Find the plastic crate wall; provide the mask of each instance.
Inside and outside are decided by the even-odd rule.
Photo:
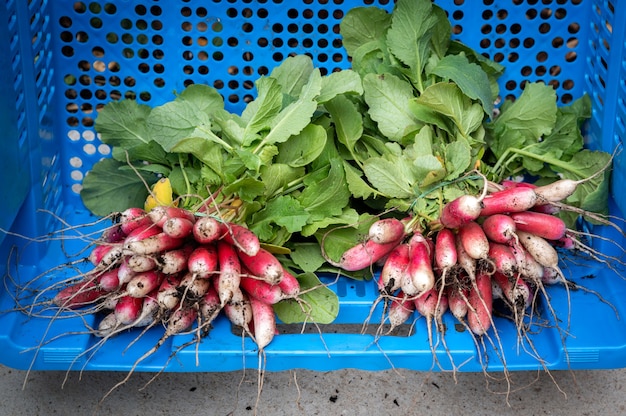
[[[19,201],[19,214],[8,208],[14,231],[39,236],[51,230],[52,217],[35,211],[43,208],[72,221],[89,220],[79,196],[82,179],[96,161],[111,154],[109,147],[99,142],[93,126],[98,110],[112,99],[132,98],[149,105],[159,105],[193,82],[213,85],[224,95],[228,110],[239,111],[254,95],[254,80],[291,54],[308,53],[323,73],[349,67],[337,26],[350,7],[376,5],[391,10],[393,2],[382,0],[223,1],[191,0],[147,1],[7,0],[0,9],[0,19],[9,25],[0,29],[0,43],[10,51],[10,62],[0,68],[1,79],[12,79],[11,85],[2,84],[2,104],[7,121],[2,144],[15,154],[27,183],[12,197]],[[588,92],[594,100],[593,117],[587,129],[589,146],[610,149],[624,138],[625,67],[624,62],[625,2],[568,0],[518,0],[502,1],[436,0],[449,14],[455,37],[508,68],[500,81],[502,98],[519,95],[525,82],[541,80],[555,87],[560,104],[566,104]],[[325,339],[342,358],[341,364],[327,362],[327,351],[318,348],[316,333],[295,348],[290,337],[278,337],[272,347],[282,359],[270,361],[272,368],[303,366],[319,369],[350,367],[377,369],[389,363],[378,350],[365,352],[371,340],[353,334],[331,333]],[[362,322],[376,293],[370,284],[341,280],[335,288],[343,305],[338,323]],[[4,356],[20,368],[31,363],[20,347],[32,345],[40,327],[23,325],[17,316],[1,319],[0,345],[8,345]],[[583,332],[569,351],[569,361],[576,368],[604,368],[626,362],[622,348],[618,357],[605,355],[600,341]],[[33,368],[64,369],[92,342],[86,336],[44,348]],[[408,339],[382,339],[381,349],[399,358],[398,367],[415,367],[429,361],[431,351]],[[241,339],[232,335],[220,343],[203,345],[203,352],[216,362],[211,371],[238,369],[241,365]],[[123,369],[132,365],[132,358],[106,353],[92,361],[88,369]],[[43,260],[38,251],[30,251],[19,260],[37,272],[62,260],[59,249]],[[550,349],[545,358],[556,368],[566,368],[559,342],[547,337],[539,341]],[[464,343],[461,334],[451,333],[450,345],[455,345],[460,362],[474,355],[473,345]],[[532,369],[535,361],[516,358],[509,369]],[[626,173],[621,158],[617,160],[614,184]],[[612,330],[608,319],[592,327],[604,334]],[[139,370],[160,369],[162,355]],[[183,351],[180,362],[194,363],[193,352]],[[229,335],[228,323],[220,321],[214,330]],[[620,207],[626,207],[623,192],[612,192]],[[110,351],[125,344],[125,338],[112,342]],[[8,250],[9,237],[0,248],[3,257]],[[61,324],[54,331],[68,330]],[[8,158],[1,153],[2,166]],[[188,366],[178,371],[195,371]],[[616,333],[615,343],[623,339]]]
[[[29,235],[37,235],[52,227],[52,216],[32,215],[36,211],[42,209],[61,214],[63,207],[61,176],[61,144],[54,141],[55,136],[53,132],[54,100],[53,28],[48,0],[24,1],[9,0],[5,2],[4,8],[0,7],[0,18],[7,23],[0,28],[3,50],[9,52],[2,57],[2,82],[0,89],[3,98],[1,102],[3,134],[1,140],[3,153],[0,180],[7,188],[4,192],[5,197],[0,212],[0,228],[9,229],[15,220],[14,232]],[[40,254],[37,248],[33,248],[33,258],[37,258]],[[5,238],[5,233],[0,233],[0,243]]]
[[[593,100],[593,111],[590,123],[588,144],[592,147],[610,151],[623,144],[626,134],[626,34],[623,26],[626,21],[626,7],[617,1],[598,1],[593,6],[588,24],[590,35],[587,39],[588,54],[586,58],[586,90],[590,93]],[[623,153],[618,154],[614,162],[611,192],[622,212],[626,207],[626,196],[622,190],[622,185],[626,179],[626,160]]]

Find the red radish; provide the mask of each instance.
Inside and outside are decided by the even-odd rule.
[[[148,215],[153,223],[160,227],[163,227],[166,221],[173,218],[182,218],[192,222],[196,221],[194,214],[190,211],[185,209],[172,206],[156,206],[149,211]]]
[[[179,238],[174,238],[162,232],[159,233],[138,241],[125,242],[124,247],[125,251],[132,254],[142,254],[146,255],[159,253],[164,251],[178,248],[182,245],[184,240]]]
[[[102,260],[104,256],[116,246],[112,244],[102,244],[96,246],[91,252],[88,257],[89,260],[92,265],[97,266]]]
[[[205,329],[205,331],[208,331],[208,327],[205,327],[211,323],[218,315],[222,308],[221,302],[218,295],[217,291],[212,287],[210,287],[200,301],[199,312],[201,319],[201,324]]]
[[[483,230],[488,239],[494,242],[504,244],[508,243],[511,239],[516,238],[516,225],[511,216],[503,214],[494,214],[485,218],[485,219],[482,225]]]
[[[445,276],[449,270],[457,264],[458,258],[455,243],[455,236],[451,229],[444,228],[438,232],[435,241],[435,246],[434,253],[435,263],[441,271],[445,282]]]
[[[468,222],[476,220],[479,216],[483,207],[482,201],[480,198],[470,195],[463,195],[449,202],[443,207],[439,220],[442,225],[447,228],[455,229]]]
[[[118,290],[120,287],[120,283],[118,275],[119,271],[119,267],[114,269],[108,270],[100,274],[97,278],[97,286],[101,289],[108,292],[112,292]]]
[[[120,215],[120,225],[122,232],[128,235],[137,228],[148,226],[153,224],[151,220],[143,209],[139,208],[132,207],[123,211]]]
[[[448,300],[446,294],[442,292],[435,288],[434,288],[417,297],[414,301],[416,310],[423,316],[426,318],[426,322],[429,344],[433,353],[433,357],[436,361],[434,338],[433,340],[432,325],[434,321],[436,327],[443,331],[443,316],[448,308]]]
[[[102,297],[106,296],[109,293],[97,287],[95,279],[89,279],[89,280],[76,283],[66,287],[56,294],[52,301],[58,307],[74,309],[82,307],[93,303]]]
[[[156,261],[153,257],[139,254],[135,254],[128,257],[127,262],[129,268],[133,271],[138,273],[147,271],[155,269],[157,265]]]
[[[440,273],[441,285],[440,292],[441,296],[445,295],[444,289],[448,282],[448,273],[456,268],[458,264],[458,254],[456,250],[456,237],[453,231],[447,228],[443,228],[437,233],[434,244],[433,254],[435,264]]]
[[[470,280],[470,281],[474,281],[476,276],[476,271],[477,267],[476,260],[469,255],[465,250],[458,235],[457,235],[455,239],[455,243],[457,255],[457,261],[462,270],[464,270]]]
[[[440,297],[439,292],[436,288],[433,288],[421,295],[414,299],[415,304],[415,308],[421,315],[430,320],[436,317],[442,317],[444,313],[448,310],[448,297],[444,295]]]
[[[490,216],[490,215],[525,211],[530,209],[537,203],[538,197],[533,188],[523,187],[517,187],[495,192],[488,195],[483,199],[484,206],[479,216]]]
[[[456,319],[457,318],[460,322],[464,320],[467,314],[468,308],[468,304],[469,290],[461,288],[458,284],[454,284],[447,287],[448,308]]]
[[[380,273],[378,287],[382,295],[391,295],[401,287],[403,281],[407,279],[407,271],[409,260],[409,246],[405,243],[399,244],[389,253]]]
[[[220,238],[224,231],[224,227],[222,223],[215,218],[210,216],[205,216],[197,219],[194,225],[192,232],[195,240],[199,243],[203,244],[207,244],[212,243]]]
[[[104,270],[105,269],[109,269],[119,264],[123,256],[123,250],[121,244],[116,244],[114,245],[106,246],[107,248],[100,251],[99,249],[98,253],[94,255],[92,262],[97,261],[95,264],[96,269]],[[105,246],[98,246],[94,250],[95,252],[97,248]]]
[[[448,302],[447,295],[439,296],[439,290],[434,288],[421,295],[414,299],[416,310],[429,321],[433,319],[441,319],[443,315],[448,309]]]
[[[210,279],[213,283],[213,287],[216,291],[221,300],[221,305],[222,307],[231,300],[233,295],[236,290],[240,290],[239,286],[239,282],[240,276],[237,280],[237,285],[222,282],[221,274],[217,274]],[[225,279],[226,281],[229,279]]]
[[[115,307],[114,312],[116,316],[118,324],[125,325],[129,325],[136,321],[141,314],[141,310],[143,303],[143,298],[136,297],[130,296],[122,296],[118,301]]]
[[[165,274],[173,274],[185,271],[187,270],[187,265],[189,256],[194,249],[194,245],[186,244],[182,248],[166,251],[157,255],[156,259],[159,270]]]
[[[116,305],[119,298],[119,297],[117,292],[109,292],[107,296],[98,299],[98,308],[104,310],[114,310],[115,306]]]
[[[219,239],[217,243],[217,248],[219,268],[219,277],[215,281],[216,290],[221,301],[221,306],[225,306],[226,302],[230,301],[235,291],[239,288],[241,272],[241,266],[239,258],[235,249],[231,244]]]
[[[559,202],[565,200],[574,193],[579,185],[595,178],[600,175],[604,175],[612,163],[614,155],[611,155],[610,159],[604,167],[591,175],[579,180],[565,179],[561,179],[546,185],[536,187],[535,190],[538,196],[538,203],[555,202]]]
[[[283,294],[283,299],[291,299],[297,297],[300,293],[300,285],[298,279],[291,273],[287,269],[283,268],[283,275],[281,280],[278,284]]]
[[[506,245],[497,243],[491,242],[489,246],[489,257],[494,263],[496,271],[506,276],[512,276],[518,273],[518,264],[517,259],[510,247]]]
[[[524,307],[524,309],[530,308],[535,300],[535,293],[537,290],[537,286],[525,279],[521,276],[518,276],[516,284],[521,287],[523,286],[524,288],[519,290],[523,292],[528,292],[528,296],[526,299],[526,304]]]
[[[504,299],[505,299],[505,297],[501,288],[495,281],[495,279],[492,279],[492,296],[493,300]]]
[[[268,304],[274,304],[284,299],[283,293],[279,285],[271,285],[265,281],[253,278],[246,275],[241,276],[240,287],[249,295],[251,299],[254,298]]]
[[[545,267],[550,267],[558,269],[558,254],[553,246],[543,238],[530,233],[518,230],[517,234],[521,244],[539,264]]]
[[[559,202],[569,197],[576,191],[577,187],[582,181],[576,181],[569,179],[561,179],[549,184],[536,187],[534,190],[538,197],[538,202],[542,203],[549,202]]]
[[[218,258],[217,249],[214,244],[205,244],[197,247],[192,251],[188,258],[188,262],[187,267],[190,273],[199,278],[208,278],[218,270]]]
[[[547,285],[551,285],[562,282],[562,280],[561,276],[557,270],[553,268],[549,267],[544,267],[544,272],[541,279],[542,283]]]
[[[117,316],[116,316],[115,312],[110,312],[101,320],[96,331],[93,332],[94,335],[102,338],[110,336],[115,333],[115,331],[120,325],[117,320]]]
[[[493,280],[500,288],[505,299],[514,310],[514,312],[521,312],[528,306],[531,295],[528,285],[517,275],[507,276],[501,273],[497,272],[492,275]]]
[[[159,315],[160,311],[160,306],[156,298],[157,291],[153,291],[142,299],[142,305],[140,314],[137,318],[132,324],[135,327],[143,327],[153,325],[155,321]]]
[[[572,250],[576,248],[577,246],[576,239],[571,236],[567,235],[557,240],[552,242],[555,246],[568,250]]]
[[[130,279],[138,273],[133,271],[130,267],[128,263],[129,256],[124,256],[118,268],[118,277],[120,285],[127,284]]]
[[[409,296],[419,295],[433,288],[435,284],[435,278],[430,255],[430,246],[424,237],[417,233],[412,236],[409,242],[409,261],[406,274],[408,278],[402,283],[402,291]]]
[[[271,284],[278,284],[282,278],[283,273],[283,269],[282,265],[279,261],[273,254],[266,250],[261,248],[258,251],[256,255],[250,256],[243,252],[239,252],[238,255],[242,263],[249,271],[253,275]]]
[[[389,256],[389,254],[386,255],[376,261],[373,265],[374,266],[380,268],[381,268],[385,265],[384,264]]]
[[[130,244],[132,242],[140,241],[146,238],[151,237],[158,234],[162,232],[161,228],[151,223],[149,224],[143,225],[136,228],[131,232],[127,236],[124,240],[124,245]]]
[[[222,223],[222,234],[220,238],[236,247],[241,252],[251,257],[256,255],[259,251],[261,249],[260,242],[257,235],[252,231],[241,225],[233,223]]]
[[[181,281],[181,277],[175,275],[173,276],[166,276],[162,281],[157,292],[156,297],[157,301],[162,309],[167,310],[171,310],[179,304],[182,294],[180,289],[179,291],[179,286]]]
[[[424,240],[428,247],[429,258],[432,264],[434,265],[435,259],[435,243],[432,238],[424,238]]]
[[[150,271],[139,273],[130,279],[126,286],[126,291],[129,296],[134,297],[143,297],[160,286],[164,275],[161,273],[154,270]]]
[[[553,215],[557,214],[561,211],[561,207],[551,203],[537,203],[531,210],[536,212],[540,212],[546,214]]]
[[[512,188],[523,187],[532,188],[536,188],[536,185],[526,182],[521,182],[510,180],[504,179],[506,180],[502,180],[500,184],[506,189]]]
[[[526,212],[511,213],[510,216],[512,218],[516,225],[517,230],[527,232],[546,239],[553,240],[558,240],[564,237],[567,230],[567,227],[564,221],[560,218],[553,215],[530,211],[524,211]]]
[[[387,317],[389,321],[390,325],[389,333],[394,330],[394,329],[403,324],[410,318],[413,313],[415,309],[415,305],[413,301],[406,297],[404,293],[400,292],[398,297],[394,298],[390,305]]]
[[[182,296],[184,300],[190,298],[194,301],[200,299],[208,290],[211,285],[211,281],[208,279],[201,278],[194,274],[189,272],[185,274],[181,280],[179,287],[183,292]]]
[[[330,259],[326,259],[330,264],[346,271],[355,271],[364,269],[370,267],[376,262],[387,255],[398,245],[400,241],[382,244],[377,243],[372,240],[367,240],[366,242],[355,245],[344,252],[338,263]]]
[[[488,257],[489,249],[489,242],[481,226],[477,222],[471,221],[459,227],[458,237],[466,253],[475,260],[485,259]]]
[[[255,341],[260,351],[270,344],[276,332],[276,320],[272,306],[264,302],[253,297],[250,297],[250,305],[252,314],[253,332]]]
[[[167,220],[163,225],[163,232],[174,238],[184,238],[192,234],[194,223],[186,218],[174,217]]]
[[[148,351],[148,355],[155,351],[163,344],[165,340],[174,335],[179,334],[190,328],[196,320],[198,315],[198,310],[194,307],[188,307],[184,305],[180,305],[174,308],[171,313],[166,322],[166,327],[165,332],[161,338],[156,344],[151,351]]]
[[[166,325],[166,329],[163,337],[166,338],[176,334],[178,334],[188,329],[193,325],[197,318],[197,309],[194,307],[187,307],[182,305],[179,307],[175,307],[168,319]],[[154,348],[161,345],[158,341]]]
[[[467,313],[467,322],[470,329],[475,335],[482,336],[489,330],[492,324],[492,311],[493,305],[491,277],[487,273],[479,272],[476,277],[475,284],[470,289],[468,298],[469,306]]]
[[[252,319],[252,312],[249,297],[240,290],[237,290],[230,301],[224,305],[224,312],[231,323],[236,326],[244,328],[245,330],[249,330],[249,325]]]
[[[126,233],[124,233],[120,224],[116,224],[104,230],[100,238],[103,243],[118,243],[124,240],[126,236]]]
[[[533,282],[540,282],[544,272],[544,267],[536,261],[532,255],[518,242],[517,242],[510,245],[511,251],[516,259],[519,273],[527,279]]]
[[[387,218],[376,221],[369,227],[369,238],[377,243],[382,244],[396,241],[402,238],[405,234],[404,224],[399,220],[395,218]]]

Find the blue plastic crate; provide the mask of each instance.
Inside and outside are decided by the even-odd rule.
[[[0,9],[0,93],[1,154],[0,182],[4,185],[4,202],[0,207],[0,228],[24,235],[41,236],[62,226],[55,216],[75,225],[95,220],[83,207],[79,195],[82,178],[96,161],[109,155],[111,148],[99,142],[92,126],[98,110],[109,101],[129,97],[152,106],[171,100],[173,92],[195,82],[213,85],[223,94],[229,110],[238,111],[254,96],[253,81],[291,54],[308,54],[324,72],[350,67],[337,30],[340,20],[351,7],[373,5],[391,10],[394,2],[382,0],[147,1],[5,0]],[[586,129],[588,147],[610,151],[626,137],[626,3],[615,0],[437,1],[449,14],[456,37],[508,68],[501,80],[502,97],[519,95],[525,82],[541,80],[555,87],[561,105],[589,92],[593,102],[593,116]],[[299,368],[322,370],[349,368],[376,370],[394,367],[421,370],[434,369],[423,318],[415,323],[413,335],[380,337],[358,333],[377,294],[373,283],[342,279],[332,285],[340,299],[340,314],[335,324],[324,327],[323,336],[311,329],[304,333],[285,327],[266,350],[269,371]],[[572,315],[566,349],[558,332],[548,328],[533,336],[537,355],[519,348],[513,326],[499,319],[496,324],[509,370],[554,369],[606,369],[626,366],[626,281],[601,264],[563,264],[566,275],[583,280],[585,286],[602,294],[609,304],[601,302],[592,292],[571,291]],[[33,349],[41,341],[66,332],[81,331],[95,320],[70,317],[54,320],[30,318],[18,311],[0,314],[0,362],[11,367],[44,370],[80,369],[93,370],[127,370],[161,335],[161,330],[150,331],[128,351],[121,352],[137,332],[122,333],[91,355],[98,338],[79,334],[60,338]],[[136,370],[158,371],[167,363],[166,371],[228,371],[257,366],[257,353],[253,341],[232,333],[228,322],[222,317],[199,347],[186,347],[168,362],[169,355],[192,336],[175,336]],[[68,254],[79,252],[85,243],[75,239],[62,246],[59,242],[31,243],[0,233],[0,273],[23,285],[50,267],[64,262]],[[457,331],[452,317],[446,316],[446,339],[451,355],[462,371],[482,371],[475,345],[467,332]],[[619,218],[626,207],[624,158],[620,155],[614,163],[611,210]],[[570,309],[564,288],[549,288],[555,310],[565,320]],[[0,311],[10,310],[15,304],[12,291],[0,287]],[[615,230],[598,227],[593,231],[624,244],[623,238]],[[614,246],[599,238],[594,247],[607,254],[615,253]],[[436,352],[442,366],[450,368],[450,360],[440,344]],[[502,361],[492,357],[488,370],[502,370]],[[382,310],[375,310],[370,327],[375,327]],[[14,265],[7,269],[6,258]]]

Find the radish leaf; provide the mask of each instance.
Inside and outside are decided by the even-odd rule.
[[[146,187],[142,179],[150,185],[156,181],[156,177],[152,174],[142,174],[139,178],[136,172],[130,169],[119,169],[127,164],[110,159],[104,159],[95,164],[83,180],[83,188],[80,195],[83,202],[88,209],[96,215],[106,216],[114,212],[120,212],[131,206],[142,207],[148,194]]]
[[[340,95],[327,102],[324,106],[330,114],[335,127],[335,131],[339,142],[346,146],[349,152],[353,154],[355,145],[361,138],[363,134],[363,125],[362,118],[355,104],[345,97]]]
[[[378,191],[370,186],[362,177],[362,171],[354,167],[350,164],[344,161],[344,169],[346,177],[346,181],[349,189],[353,197],[357,198],[368,199],[370,196],[378,194]]]
[[[95,122],[95,126],[103,142],[115,147],[125,149],[129,149],[142,144],[147,144],[152,141],[152,137],[146,125],[146,121],[152,111],[150,107],[145,105],[139,104],[133,100],[123,100],[118,102],[113,101],[108,104],[99,112]]]
[[[396,4],[392,17],[392,22],[387,34],[387,42],[389,50],[401,61],[412,70],[411,75],[417,79],[418,90],[422,91],[422,73],[431,52],[431,44],[432,30],[438,22],[437,16],[432,13],[432,3],[425,1],[401,1]]]
[[[343,208],[348,205],[350,194],[345,180],[345,176],[341,162],[338,160],[332,160],[326,178],[319,180],[315,179],[309,181],[298,197],[298,200],[303,208],[311,214],[311,219],[315,220],[330,216],[341,215]]]
[[[337,317],[339,310],[339,304],[337,296],[334,292],[321,283],[318,277],[313,273],[304,273],[296,276],[300,284],[300,288],[303,293],[300,296],[303,302],[298,302],[294,300],[284,300],[274,305],[274,310],[277,316],[285,324],[305,322],[314,322],[318,324],[328,324],[333,322]]]
[[[556,94],[552,87],[537,83],[528,83],[519,98],[505,108],[502,112],[489,126],[493,132],[493,138],[489,143],[495,155],[499,158],[509,147],[520,148],[519,139],[523,140],[523,145],[537,143],[541,136],[550,134],[555,125],[557,115]],[[510,143],[511,137],[514,137],[515,143]]]
[[[348,69],[337,72],[333,72],[322,79],[322,85],[320,94],[316,101],[321,104],[323,104],[332,99],[343,94],[360,95],[363,93],[363,89],[360,76],[355,71]]]
[[[391,15],[381,9],[373,7],[356,7],[349,11],[340,22],[340,30],[342,37],[342,43],[344,48],[349,56],[354,56],[355,50],[362,45],[373,41],[377,42],[384,37],[387,30],[391,22]]]
[[[412,161],[399,157],[390,157],[390,159],[380,157],[366,160],[364,164],[363,170],[368,180],[379,192],[387,197],[394,198],[413,198],[414,194],[412,188],[416,181],[415,173],[413,172]]]
[[[440,59],[435,67],[431,69],[431,73],[444,79],[454,82],[467,97],[480,101],[485,112],[490,117],[493,110],[493,102],[489,78],[479,65],[469,62],[464,53],[457,55],[448,55]]]
[[[295,198],[288,196],[278,196],[280,197],[270,199],[264,208],[257,212],[252,217],[252,222],[253,226],[251,228],[263,241],[270,241],[274,234],[273,227],[276,225],[284,227],[288,233],[293,233],[301,231],[303,226],[307,224],[310,215]]]
[[[308,165],[320,155],[324,148],[326,143],[327,135],[324,128],[315,124],[309,124],[303,128],[301,132],[293,136],[287,141],[278,145],[278,152],[275,163],[283,163],[293,167],[302,167]]]
[[[390,74],[368,74],[363,78],[364,97],[369,107],[369,116],[376,122],[381,133],[390,140],[395,141],[400,141],[409,134],[418,130],[422,126],[414,116],[409,107],[409,101],[414,98],[414,93],[411,85],[407,82],[397,77]]]

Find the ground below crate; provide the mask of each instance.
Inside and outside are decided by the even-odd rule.
[[[546,373],[518,372],[512,374],[513,389],[527,388],[510,393],[508,408],[504,396],[486,391],[485,376],[479,373],[461,373],[456,384],[452,374],[414,372],[405,370],[372,372],[356,370],[342,370],[324,373],[300,370],[296,372],[267,373],[257,410],[259,415],[327,415],[360,415],[381,414],[390,415],[427,414],[435,416],[447,414],[484,415],[550,414],[555,415],[570,415],[623,414],[626,410],[626,395],[623,390],[626,380],[626,370],[568,372],[560,371],[552,374],[567,397],[555,386],[554,381]],[[225,373],[164,373],[142,390],[154,373],[138,373],[102,403],[97,414],[167,415],[176,414],[252,415],[257,397],[257,371]],[[62,389],[65,372],[32,372],[23,390],[22,385],[27,373],[0,366],[0,400],[3,404],[0,414],[7,415],[91,414],[104,393],[125,376],[117,372],[86,372],[81,377],[75,372],[70,374]],[[500,391],[507,387],[502,382],[492,382],[490,388]]]

